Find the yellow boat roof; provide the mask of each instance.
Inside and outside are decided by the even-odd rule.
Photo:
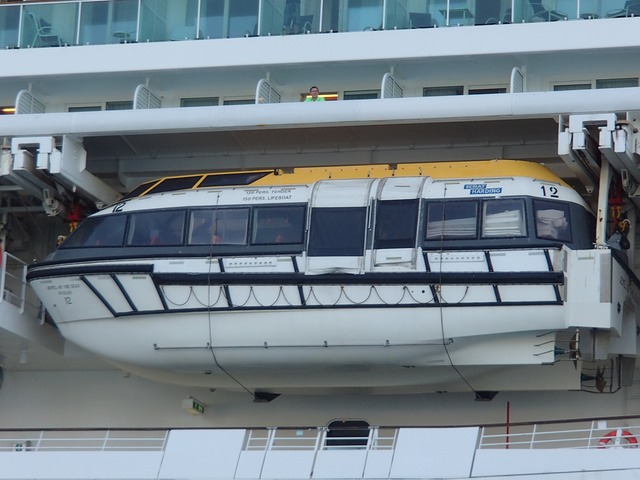
[[[319,180],[334,179],[342,179],[427,176],[436,179],[463,179],[513,177],[527,177],[567,185],[562,180],[544,166],[538,163],[514,160],[484,160],[482,161],[436,162],[423,163],[363,165],[314,167],[299,167],[288,169],[263,170],[220,173],[204,173],[167,177],[143,184],[130,193],[127,197],[142,196],[153,193],[177,190],[231,186],[261,186],[309,184]]]

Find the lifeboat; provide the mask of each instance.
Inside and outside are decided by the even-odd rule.
[[[87,218],[46,260],[30,267],[27,278],[63,335],[69,340],[135,374],[174,383],[265,392],[355,391],[432,392],[439,391],[578,390],[597,362],[635,356],[635,339],[638,281],[614,250],[594,247],[594,217],[579,194],[540,164],[512,161],[486,161],[208,174],[166,178],[143,185],[118,202]],[[579,348],[581,343],[603,348]]]

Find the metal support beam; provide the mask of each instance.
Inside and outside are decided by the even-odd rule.
[[[86,170],[86,160],[87,154],[80,140],[69,136],[63,136],[62,151],[54,150],[50,157],[49,171],[56,179],[76,193],[97,203],[110,204],[117,202],[122,196],[115,190]]]

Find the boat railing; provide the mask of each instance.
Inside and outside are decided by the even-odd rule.
[[[26,299],[26,292],[27,284],[25,280],[27,264],[16,257],[3,250],[0,256],[0,290],[3,294],[0,298],[0,303],[6,301],[16,306],[19,306],[22,313],[24,311]]]
[[[226,38],[359,31],[435,28],[439,26],[475,26],[608,18],[632,17],[638,15],[637,5],[610,10],[608,3],[589,5],[585,1],[571,0],[564,2],[564,11],[548,10],[539,2],[516,0],[491,5],[462,8],[458,4],[434,3],[430,8],[428,2],[416,2],[417,11],[397,7],[396,0],[386,0],[373,9],[368,4],[361,7],[350,4],[337,10],[347,12],[336,17],[326,14],[331,4],[329,0],[321,0],[308,6],[305,15],[287,19],[273,1],[265,0],[249,5],[238,14],[231,10],[223,14],[226,19],[221,22],[229,27],[224,29],[215,27],[211,22],[205,0],[197,0],[194,6],[178,6],[169,16],[163,8],[141,0],[114,0],[97,2],[93,0],[63,0],[22,4],[0,5],[0,48],[36,48],[78,45],[119,44]],[[339,0],[339,4],[346,4],[348,0]]]
[[[625,418],[613,420],[588,420],[573,422],[550,422],[546,423],[491,426],[480,427],[477,449],[517,449],[521,450],[564,449],[604,449],[630,447],[635,449],[639,445],[637,435],[640,435],[640,418]],[[66,452],[71,451],[100,452],[119,451],[160,452],[166,449],[172,430],[163,429],[53,430],[13,430],[0,430],[0,452]],[[329,436],[327,427],[281,428],[272,428],[245,429],[242,451],[263,452],[279,451],[300,452],[312,452],[336,450],[395,450],[403,430],[409,431],[417,427],[370,427],[367,435],[341,436]]]
[[[374,427],[369,429],[367,436],[357,435],[351,436],[347,435],[333,436],[326,427],[295,429],[285,428],[251,429],[246,431],[243,450],[252,451],[293,450],[345,450],[357,449],[380,450],[390,450],[394,448],[396,443],[398,432],[398,428],[384,428]]]
[[[629,419],[612,421],[602,420],[595,420],[573,423],[552,423],[517,425],[518,426],[484,427],[481,431],[479,449],[540,449],[565,448],[580,449],[634,447],[638,447],[638,439],[636,435],[640,435],[640,422],[637,418],[634,423],[629,423]]]
[[[32,431],[13,431],[0,431],[0,452],[17,451],[41,452],[64,451],[164,451],[170,430],[54,430]]]
[[[28,284],[26,279],[28,264],[17,257],[3,250],[0,254],[0,304],[5,302],[19,308],[21,314],[27,312],[37,318],[42,322],[44,321],[44,307]]]

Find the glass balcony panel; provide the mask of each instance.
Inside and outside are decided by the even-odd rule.
[[[574,20],[579,18],[578,4],[577,0],[545,0],[543,4],[547,5],[550,10],[555,11],[561,14],[565,14],[567,20]],[[585,3],[585,7],[589,5],[590,1],[588,0],[580,0],[580,3]],[[580,6],[580,10],[582,10],[582,6]]]
[[[519,3],[520,12],[521,17],[517,20],[528,22],[549,22],[560,21],[577,18],[577,0],[524,0]]]
[[[443,19],[445,25],[453,26],[472,25],[475,23],[476,0],[449,0],[449,2],[439,2],[438,11]]]
[[[585,19],[594,19],[599,18],[606,17],[606,11],[607,10],[603,11],[602,6],[608,2],[599,0],[580,0],[579,4],[580,8],[579,14],[580,18]]]
[[[511,0],[476,0],[473,21],[474,25],[487,25],[507,23],[511,23]]]
[[[167,0],[168,7],[167,26],[167,31],[170,40],[174,41],[179,40],[191,40],[200,38],[199,32],[197,28],[198,10],[198,0],[171,0],[170,2]]]
[[[224,38],[226,35],[224,17],[225,19],[225,6],[228,6],[228,0],[202,0],[200,18],[200,29],[204,38]]]
[[[228,38],[258,35],[258,20],[259,0],[227,0],[230,4],[228,8],[229,13],[228,22]]]
[[[326,32],[338,32],[339,30],[340,7],[341,1],[339,0],[322,0],[322,20],[321,31]]]
[[[384,26],[385,29],[403,29],[410,28],[408,9],[406,0],[386,0]]]
[[[199,38],[197,26],[197,16],[198,0],[142,0],[141,7],[140,30],[139,41],[144,42],[148,41],[153,42],[158,41],[194,39]]]
[[[202,38],[224,38],[241,37],[258,35],[258,20],[259,0],[202,0],[201,4],[200,23],[200,29]]]
[[[64,3],[23,5],[22,32],[20,44],[21,48],[32,48],[69,45],[76,44],[79,2],[64,2]]]
[[[323,11],[322,32],[377,30],[383,28],[383,0],[324,0],[323,5]]]
[[[636,0],[602,0],[600,12],[602,13],[601,17],[618,18],[640,16],[640,3]]]
[[[104,44],[132,42],[136,40],[138,0],[114,0],[101,2],[83,2],[81,6],[79,44]]]
[[[320,6],[320,0],[263,0],[262,5],[261,16],[260,35],[283,35],[307,33],[317,33],[319,30]]]
[[[437,21],[435,3],[431,0],[387,0],[386,8],[385,29],[394,29],[409,28],[413,29],[420,28],[429,28],[438,26],[444,24]]]
[[[377,30],[382,29],[382,15],[383,9],[382,0],[349,0],[347,11],[347,31],[354,31]]]
[[[300,13],[300,0],[263,0],[262,5],[260,23],[260,35],[279,35],[289,33],[293,20],[293,16],[299,17]]]
[[[527,21],[531,13],[531,8],[528,0],[514,0],[513,21],[515,23],[521,23]]]
[[[434,20],[440,26],[446,26],[448,17],[447,16],[447,0],[431,0],[428,5],[429,12]]]
[[[4,6],[0,8],[0,48],[4,49],[9,48],[16,48],[19,44],[20,7],[21,6]]]

